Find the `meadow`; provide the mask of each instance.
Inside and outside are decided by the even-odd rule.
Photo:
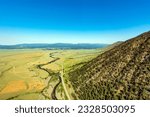
[[[81,49],[57,50],[35,49],[1,49],[0,52],[0,99],[5,100],[39,100],[48,100],[57,99],[62,100],[73,99],[77,99],[77,97],[72,86],[70,81],[68,75],[70,71],[80,67],[86,63],[90,60],[94,58],[102,52],[104,52],[100,49]]]

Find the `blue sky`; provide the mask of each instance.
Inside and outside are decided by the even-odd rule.
[[[55,43],[59,42],[72,43],[112,43],[118,41],[126,40],[146,31],[150,31],[150,10],[149,3],[150,5],[150,0],[0,0],[0,44],[7,44],[30,43]]]

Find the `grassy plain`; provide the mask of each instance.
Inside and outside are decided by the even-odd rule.
[[[58,74],[63,73],[63,81],[64,83],[61,82],[56,89],[55,96],[59,99],[68,99],[64,90],[64,84],[70,99],[77,99],[77,98],[76,94],[75,94],[67,75],[69,71],[78,67],[81,67],[85,63],[92,59],[98,55],[102,52],[100,49],[80,50],[82,49],[74,50],[53,50],[31,49],[14,49],[6,50],[2,49],[1,51],[0,49],[0,99],[18,99],[22,100],[27,99],[31,100],[31,99],[35,100],[40,99],[38,100],[53,99],[51,95],[54,89],[54,88],[59,81],[58,76]],[[36,66],[41,65],[42,65],[41,69],[40,69]],[[48,63],[51,61],[53,61],[54,62]],[[55,61],[52,60],[58,59]]]

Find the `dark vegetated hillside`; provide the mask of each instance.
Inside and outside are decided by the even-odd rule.
[[[102,100],[107,99],[105,100],[112,99],[126,99],[133,100],[138,99],[136,100],[145,99],[150,99],[150,32],[147,32],[134,38],[126,41],[122,43],[110,50],[100,55],[82,67],[71,72],[70,72],[69,76],[76,93],[79,99],[100,99]]]

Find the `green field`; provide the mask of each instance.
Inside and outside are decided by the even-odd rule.
[[[75,50],[53,50],[31,49],[10,49],[6,50],[2,49],[1,51],[0,49],[0,99],[12,99],[26,100],[24,99],[35,100],[46,100],[57,99],[61,100],[74,99],[78,99],[78,96],[75,94],[70,81],[68,75],[69,72],[82,66],[90,60],[94,58],[98,55],[103,52],[102,50],[98,49],[87,49],[83,50],[79,49]]]

